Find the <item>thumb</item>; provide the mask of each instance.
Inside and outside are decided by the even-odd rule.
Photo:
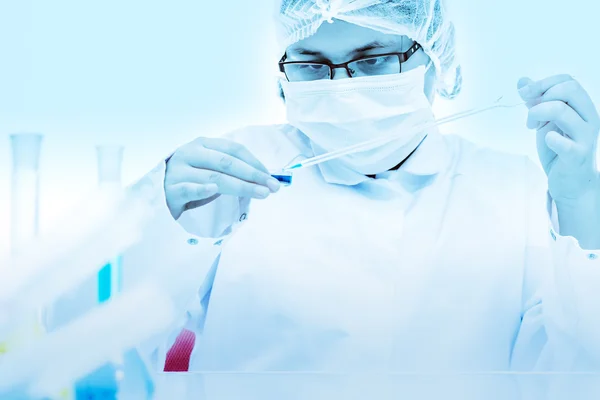
[[[530,94],[530,89],[529,91],[528,85],[529,85],[535,82],[531,79],[527,77],[523,77],[518,81],[517,85],[517,89],[520,97],[524,100],[528,101],[527,106],[529,108],[530,108],[537,104],[537,101],[533,101],[529,98]]]
[[[517,89],[520,89],[534,82],[533,80],[527,77],[520,78],[517,84]]]

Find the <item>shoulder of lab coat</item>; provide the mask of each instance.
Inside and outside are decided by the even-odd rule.
[[[600,319],[596,318],[600,304],[600,263],[597,251],[583,251],[575,238],[560,236],[556,208],[547,190],[547,178],[543,170],[528,159],[523,171],[528,187],[528,220],[527,235],[528,239],[523,286],[523,314],[521,328],[514,347],[512,365],[516,370],[555,370],[568,371],[586,369],[598,369],[600,365]]]

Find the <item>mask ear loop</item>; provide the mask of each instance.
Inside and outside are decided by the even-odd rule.
[[[425,73],[426,75],[433,66],[434,68],[434,64],[430,57],[428,64],[427,62],[427,64],[425,68]]]
[[[429,60],[429,61],[425,67],[425,71],[424,73],[426,79],[428,75],[429,74],[431,69],[433,68],[435,74],[435,66],[433,61],[430,57]],[[436,72],[436,76],[434,77],[434,95],[437,90],[435,88],[437,85],[438,77]]]

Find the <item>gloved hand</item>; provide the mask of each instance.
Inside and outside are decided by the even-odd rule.
[[[587,203],[584,199],[600,199],[600,178],[596,163],[596,149],[600,128],[600,117],[594,103],[581,85],[569,75],[558,75],[535,82],[528,78],[521,79],[518,84],[519,93],[529,109],[527,124],[528,128],[537,130],[537,147],[540,159],[548,178],[549,192],[559,208],[561,204],[567,205]]]
[[[179,148],[167,162],[165,181],[164,185],[167,204],[173,217],[177,220],[185,210],[199,207],[209,203],[223,194],[239,197],[247,197],[259,199],[264,199],[279,190],[280,184],[276,179],[270,176],[267,169],[242,145],[225,139],[199,138]]]

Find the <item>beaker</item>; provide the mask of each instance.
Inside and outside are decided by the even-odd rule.
[[[13,161],[11,195],[11,253],[16,253],[23,250],[29,241],[38,235],[39,223],[38,217],[39,207],[39,163],[41,146],[43,135],[36,133],[19,133],[10,135]]]

